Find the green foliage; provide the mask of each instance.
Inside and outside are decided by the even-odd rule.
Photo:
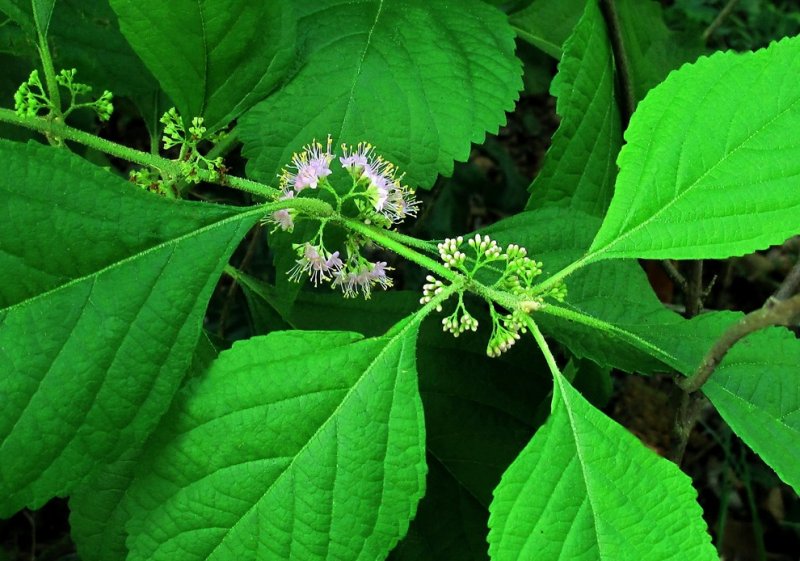
[[[424,427],[414,365],[417,322],[413,319],[385,337],[360,341],[359,335],[336,332],[286,332],[249,340],[223,352],[204,376],[186,385],[148,444],[144,456],[153,459],[141,467],[130,491],[130,559],[368,559],[382,558],[405,532],[424,486]],[[194,515],[188,519],[179,514],[191,503]]]
[[[751,54],[717,53],[671,75],[643,101],[625,134],[626,145],[619,155],[620,171],[610,209],[589,251],[601,257],[690,258],[721,258],[743,254],[781,242],[797,232],[796,212],[800,201],[795,181],[800,172],[800,145],[788,131],[800,128],[800,90],[790,78],[800,64],[800,39],[784,39],[767,49]]]
[[[0,390],[6,397],[0,422],[0,464],[3,468],[0,510],[6,516],[25,506],[38,507],[53,496],[66,494],[100,462],[112,461],[141,444],[168,406],[190,361],[206,303],[224,261],[259,215],[187,203],[172,205],[132,190],[125,182],[67,152],[4,141],[0,145],[0,157],[5,163],[5,179],[1,184],[4,220],[0,224],[2,285],[0,327]]]
[[[527,208],[555,205],[563,206],[602,216],[611,198],[616,171],[615,160],[622,143],[620,115],[615,99],[614,60],[600,9],[596,3],[590,1],[574,32],[566,42],[558,73],[551,86],[551,93],[558,99],[557,112],[562,119],[559,128],[554,136],[543,167],[530,186],[531,196]]]
[[[131,0],[111,0],[111,4],[119,19],[120,29],[130,44],[151,71],[184,118],[203,117],[212,132],[224,126],[266,95],[279,83],[293,60],[295,35],[290,2],[278,1],[215,0],[170,2]]]
[[[324,0],[298,6],[298,44],[303,46],[302,66],[284,87],[248,112],[242,119],[241,132],[250,175],[269,182],[298,149],[312,138],[322,139],[330,133],[337,143],[356,144],[366,140],[379,147],[386,158],[406,171],[406,180],[413,188],[430,186],[438,173],[451,174],[453,160],[466,160],[471,142],[481,142],[486,132],[495,132],[522,88],[519,62],[514,56],[513,32],[501,12],[477,0],[463,0],[455,11],[446,4],[416,0],[370,0],[354,3],[341,0]],[[447,37],[448,48],[441,48],[441,37]]]
[[[684,557],[700,560],[714,560],[716,555],[704,526],[701,510],[694,501],[696,495],[689,479],[674,465],[649,451],[632,435],[599,412],[580,396],[560,374],[556,374],[552,410],[548,420],[507,471],[496,491],[491,508],[490,554],[494,560],[533,558],[545,560],[644,559],[671,559],[678,550]]]
[[[773,326],[746,337],[725,353],[707,354],[743,317],[740,312],[712,311],[688,318],[662,304],[635,258],[699,260],[743,255],[798,234],[798,162],[800,38],[787,38],[755,53],[714,53],[693,63],[709,34],[668,29],[659,4],[649,0],[523,1],[323,0],[319,2],[204,0],[196,2],[0,0],[1,124],[42,136],[47,143],[0,141],[0,508],[0,517],[68,497],[72,540],[84,561],[291,559],[301,560],[716,559],[699,500],[674,451],[671,464],[602,412],[616,398],[614,381],[624,374],[670,373],[683,404],[698,402],[683,390],[704,364],[716,369],[700,390],[726,424],[795,491],[800,491],[800,342],[790,330]],[[523,84],[514,34],[535,53],[528,82],[545,84],[558,57],[558,73],[550,85],[560,125],[525,197],[527,180],[502,147],[521,130],[512,126],[479,151],[481,191],[507,216],[490,225],[479,199],[445,181],[421,194],[504,122]],[[687,406],[676,411],[675,433],[697,421]],[[458,223],[428,214],[430,206],[475,219]],[[683,279],[687,317],[700,288]],[[491,193],[491,170],[506,175],[507,188]],[[445,240],[423,240],[408,234],[428,230]],[[794,305],[797,296],[769,307]]]

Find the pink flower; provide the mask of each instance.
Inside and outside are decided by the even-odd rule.
[[[341,269],[336,272],[334,276],[333,286],[341,288],[346,298],[356,297],[360,291],[366,299],[370,299],[373,285],[378,285],[385,290],[393,285],[393,281],[385,272],[392,269],[384,262],[371,263],[362,261],[361,263],[348,266],[346,269]]]
[[[334,157],[331,151],[332,140],[329,134],[327,141],[327,146],[323,152],[323,145],[315,141],[308,145],[304,146],[302,151],[293,155],[291,163],[283,171],[280,176],[281,187],[285,190],[292,189],[297,193],[308,187],[316,190],[320,180],[331,174],[330,163]]]
[[[291,280],[298,282],[303,275],[308,274],[315,286],[324,281],[330,280],[332,275],[334,276],[342,269],[343,263],[339,256],[338,250],[332,254],[329,253],[323,248],[306,243],[302,246],[301,258],[296,260],[296,264],[288,273]]]
[[[294,226],[293,215],[293,211],[290,209],[282,209],[272,213],[270,217],[265,221],[274,224],[282,230],[290,232],[293,231]],[[293,190],[285,190],[279,199],[280,200],[285,200],[294,198],[295,194]]]

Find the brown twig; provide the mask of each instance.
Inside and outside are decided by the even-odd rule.
[[[662,267],[667,274],[673,282],[675,282],[684,293],[688,292],[688,283],[686,279],[678,270],[675,266],[670,260],[665,259],[661,261]]]
[[[614,0],[600,0],[600,7],[608,30],[609,38],[614,56],[616,75],[621,95],[618,98],[620,106],[622,129],[626,129],[636,106],[629,60],[625,48],[620,19]]]
[[[788,299],[796,293],[800,284],[800,261],[798,261],[787,275],[781,285],[773,296],[774,299],[779,301]]]
[[[702,38],[703,42],[706,44],[710,37],[721,25],[728,16],[732,13],[738,2],[738,0],[729,0],[729,1],[720,12],[717,16],[703,33]]]
[[[218,335],[221,339],[224,335],[224,327],[228,319],[233,299],[239,286],[236,279],[232,277],[231,284],[226,293],[222,309],[220,315],[218,330]],[[255,254],[255,250],[261,237],[260,234],[263,226],[259,223],[253,230],[251,236],[247,249],[239,265],[238,269],[244,271],[247,267]]]
[[[789,326],[800,320],[800,295],[796,295],[786,300],[777,300],[771,297],[764,307],[748,314],[725,331],[704,357],[697,371],[691,376],[680,381],[679,385],[688,393],[696,392],[704,385],[735,343],[753,332],[772,326],[782,325]]]

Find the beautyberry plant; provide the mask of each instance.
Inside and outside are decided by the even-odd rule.
[[[800,346],[792,329],[800,318],[798,265],[753,312],[714,309],[729,286],[702,273],[704,260],[743,256],[798,236],[800,163],[800,38],[788,37],[751,52],[707,52],[699,38],[674,34],[663,24],[661,4],[647,0],[527,0],[516,2],[413,0],[212,0],[165,2],[153,0],[0,0],[1,94],[0,267],[0,517],[46,516],[48,504],[68,505],[70,539],[81,561],[301,560],[719,560],[725,528],[703,512],[694,481],[680,467],[698,420],[718,414],[720,433],[735,434],[773,471],[788,501],[800,490]],[[523,179],[493,138],[521,96],[549,85],[560,121],[538,171]],[[614,380],[667,375],[672,399],[666,446],[646,445],[606,414]],[[505,186],[484,177],[475,192],[457,182],[475,145],[505,170]],[[667,271],[671,288],[657,296],[637,259]],[[477,221],[475,206],[497,203],[502,219]],[[536,153],[525,141],[509,153]],[[517,111],[509,120],[512,129],[526,122]],[[0,548],[26,541],[11,535]]]

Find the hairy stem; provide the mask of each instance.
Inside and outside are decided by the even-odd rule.
[[[343,217],[338,217],[334,220],[348,229],[361,234],[371,239],[378,244],[392,251],[450,281],[451,283],[461,279],[462,276],[429,257],[411,249],[399,241],[385,230],[371,226],[359,221]]]
[[[550,370],[553,375],[555,381],[561,373],[553,354],[543,335],[532,317],[527,314],[524,318],[525,325],[530,331],[540,349],[541,349]]]
[[[70,140],[124,160],[153,168],[163,173],[177,177],[181,177],[181,168],[178,161],[168,159],[149,153],[137,150],[115,143],[61,123],[41,118],[19,116],[12,110],[0,108],[0,122],[5,122],[24,127],[47,135]],[[278,189],[244,178],[232,176],[225,176],[223,184],[265,198],[275,198],[281,193]],[[198,174],[201,180],[211,179],[208,171],[199,170]]]

